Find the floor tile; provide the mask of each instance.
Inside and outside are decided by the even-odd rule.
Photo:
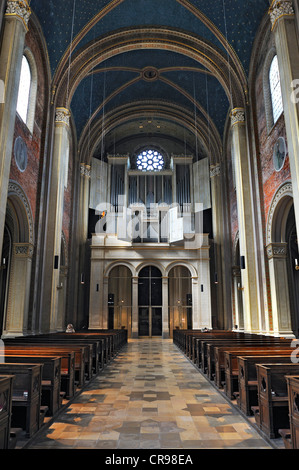
[[[49,427],[32,442],[30,448],[41,449],[84,449],[88,448],[103,449],[263,449],[271,447],[257,432],[251,424],[232,406],[223,397],[178,349],[171,340],[153,339],[130,340],[117,357],[96,377],[88,384],[86,389],[69,405]]]

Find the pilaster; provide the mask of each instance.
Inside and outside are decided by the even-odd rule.
[[[0,77],[3,96],[2,98],[3,102],[0,107],[0,153],[1,157],[0,174],[0,246],[2,246],[6,211],[7,197],[12,150],[15,122],[21,67],[24,48],[25,36],[28,29],[28,23],[31,13],[28,2],[25,0],[14,1],[8,0],[4,17],[2,40],[0,54]]]
[[[292,329],[289,295],[287,265],[287,243],[272,243],[267,246],[267,254],[269,266],[270,284],[271,291],[272,311],[274,336],[281,336],[293,338],[294,336]]]
[[[241,270],[243,308],[244,314],[244,327],[246,332],[252,332],[256,333],[260,332],[261,321],[260,317],[259,298],[258,284],[257,279],[258,274],[257,270],[255,228],[251,175],[251,169],[248,148],[245,112],[244,108],[235,108],[231,114],[232,138],[235,156],[236,191],[237,197],[238,215],[240,246],[240,256],[244,257],[245,264]]]

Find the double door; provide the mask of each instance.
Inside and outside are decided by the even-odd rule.
[[[139,307],[138,330],[139,337],[145,337],[162,336],[162,275],[158,268],[151,266],[146,266],[140,273],[138,283],[138,303]]]
[[[155,307],[147,306],[145,307],[139,307],[139,336],[151,337],[156,336],[162,336],[162,307]]]

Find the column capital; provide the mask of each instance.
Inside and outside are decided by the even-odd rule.
[[[231,111],[230,115],[231,119],[231,125],[233,126],[237,124],[244,124],[245,122],[245,112],[244,108],[235,108]]]
[[[32,258],[34,250],[34,246],[30,243],[14,243],[14,255],[19,257],[28,258]]]
[[[278,20],[286,16],[293,16],[296,14],[295,13],[292,0],[273,0],[270,7],[268,11],[273,30]]]
[[[295,12],[294,11],[293,4],[292,0],[273,0],[270,7],[268,11],[273,30],[275,26],[277,21],[281,18],[287,16],[294,16]]]
[[[221,167],[219,163],[215,165],[211,165],[210,168],[210,178],[212,178],[216,176],[219,176],[221,173]]]
[[[58,124],[66,124],[68,127],[69,125],[70,115],[70,111],[67,109],[63,107],[58,107],[56,108],[55,117],[55,123]]]
[[[7,0],[7,5],[5,15],[7,17],[15,17],[21,19],[25,27],[26,31],[28,31],[28,23],[30,18],[31,12],[31,10],[26,0]]]
[[[276,258],[285,259],[287,256],[287,244],[285,243],[271,243],[266,247],[267,255],[268,259]]]
[[[89,165],[84,164],[86,163],[81,163],[80,166],[80,170],[81,176],[86,176],[84,177],[90,178],[91,174],[91,166]]]

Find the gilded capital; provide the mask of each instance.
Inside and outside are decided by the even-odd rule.
[[[80,170],[81,176],[86,176],[84,177],[90,178],[91,174],[91,169],[90,165],[84,164],[86,163],[81,163],[80,166]]]
[[[243,125],[245,122],[245,110],[242,108],[234,108],[231,112],[231,116],[230,114],[231,120],[231,124],[233,127],[233,125],[242,123]]]
[[[22,20],[23,23],[26,29],[27,32],[28,29],[28,23],[30,18],[31,12],[31,10],[26,0],[8,0],[5,15],[7,17],[16,17]]]
[[[220,164],[218,164],[216,165],[210,166],[210,178],[212,178],[216,176],[218,176],[222,173],[221,172]]]
[[[273,30],[275,26],[277,21],[281,18],[287,16],[292,16],[294,15],[294,11],[293,4],[292,0],[273,0],[273,1],[269,9],[269,13],[270,19],[272,26],[272,30]]]
[[[62,123],[67,125],[67,126],[69,125],[70,113],[66,108],[60,107],[58,108],[56,108],[55,123]]]

